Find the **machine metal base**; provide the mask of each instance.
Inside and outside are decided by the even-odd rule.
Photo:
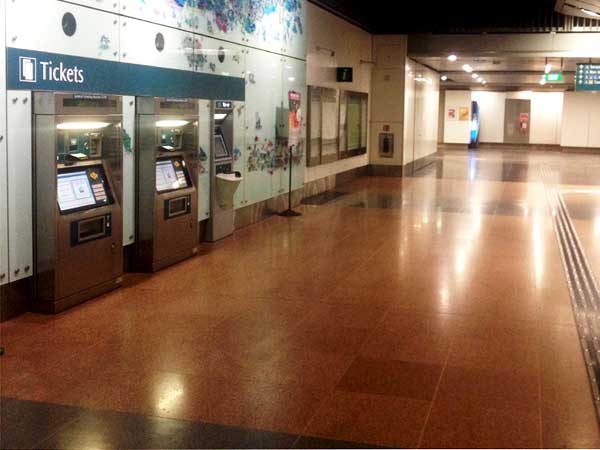
[[[108,281],[83,291],[61,299],[51,302],[44,302],[38,301],[31,304],[31,311],[46,314],[56,314],[93,298],[109,292],[120,287],[121,287],[123,280],[121,276],[119,278]]]
[[[151,268],[151,272],[156,272],[197,255],[198,253],[198,248],[196,247],[189,251],[184,252],[177,254],[175,254],[157,261],[154,261]]]

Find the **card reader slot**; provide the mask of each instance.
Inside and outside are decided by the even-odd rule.
[[[187,214],[191,212],[191,195],[185,195],[187,196],[177,197],[170,199],[165,200],[164,205],[164,215],[165,219],[169,219],[181,216]]]
[[[110,236],[112,235],[111,224],[111,214],[76,221],[71,223],[71,242],[72,246],[78,245],[95,240]]]

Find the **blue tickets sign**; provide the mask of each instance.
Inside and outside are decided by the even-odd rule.
[[[195,98],[212,100],[221,99],[243,101],[245,97],[245,80],[241,78],[133,64],[13,48],[7,48],[7,88],[15,90],[34,90],[97,93],[121,95]]]

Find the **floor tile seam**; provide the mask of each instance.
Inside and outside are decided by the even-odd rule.
[[[339,377],[339,381],[330,389],[328,393],[320,404],[318,408],[316,408],[313,414],[306,424],[301,434],[305,435],[320,409],[320,408],[325,402],[329,398],[335,393],[339,386],[341,382],[349,371],[353,364],[360,356],[364,348],[371,338],[377,328],[383,321],[385,317],[388,313],[390,306],[381,316],[378,320],[376,325],[370,330],[362,343],[359,347],[355,355],[349,362],[343,374]]]
[[[437,383],[434,392],[429,409],[425,418],[422,428],[420,432],[419,439],[416,448],[422,448],[423,440],[424,440],[427,427],[431,418],[432,413],[441,387],[442,381],[446,371],[450,357],[450,351],[448,351]],[[450,337],[451,345],[454,338]]]
[[[544,448],[544,422],[543,411],[544,397],[543,388],[542,369],[541,354],[539,358],[538,364],[539,376],[538,374],[539,404],[538,414],[539,422],[539,429],[538,442],[540,448]]]
[[[354,272],[364,266],[370,261],[376,257],[380,250],[378,249],[373,251],[357,268],[355,271],[351,271],[347,274],[339,281],[339,285],[337,285],[332,289],[330,291],[323,300],[326,303],[328,303],[327,300],[331,299],[331,298],[338,287],[344,283],[349,279],[354,276]],[[382,243],[379,247],[383,247],[386,243]],[[380,249],[383,250],[383,248]]]

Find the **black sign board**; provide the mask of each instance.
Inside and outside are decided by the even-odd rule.
[[[353,68],[351,67],[338,67],[336,72],[336,78],[337,82],[352,82],[353,80]]]

